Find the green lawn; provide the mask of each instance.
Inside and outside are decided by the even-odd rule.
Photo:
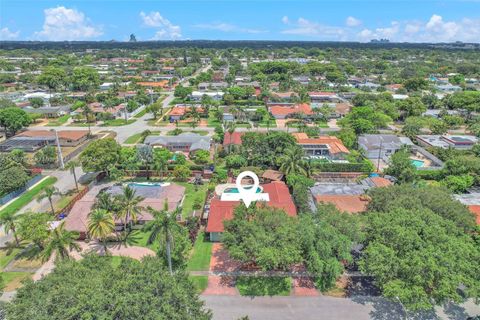
[[[137,143],[140,139],[142,135],[142,133],[139,133],[132,135],[125,140],[124,143],[129,144],[133,144]]]
[[[204,136],[208,135],[209,132],[204,130],[194,130],[190,131],[190,132],[198,134]]]
[[[237,123],[234,125],[238,128],[250,128],[252,127],[251,124],[247,123]]]
[[[124,142],[126,144],[135,144],[142,141],[140,141],[142,137],[142,132],[135,134],[127,138]],[[149,134],[152,135],[160,135],[160,131],[153,131]]]
[[[106,127],[107,126],[122,126],[131,124],[135,122],[137,120],[135,119],[126,120],[128,121],[126,123],[124,119],[117,118],[119,119],[108,120],[104,122],[102,126]]]
[[[137,229],[139,230],[133,230],[128,236],[127,242],[129,245],[136,246],[146,247],[151,249],[156,252],[159,250],[159,246],[158,242],[155,242],[151,244],[148,244],[148,239],[150,235],[150,232],[147,232],[141,229]]]
[[[3,270],[15,257],[20,251],[20,249],[18,248],[12,249],[10,253],[9,250],[5,248],[1,248],[0,251],[0,269]]]
[[[67,126],[78,127],[88,127],[89,125],[88,123],[80,122],[75,122],[70,124]],[[90,126],[96,126],[96,123],[90,123]]]
[[[186,188],[185,193],[185,198],[182,205],[182,216],[185,218],[189,216],[194,211],[193,206],[196,199],[200,199],[201,205],[203,206],[206,197],[208,186],[207,184],[196,186],[189,183],[183,182],[175,182],[183,186]],[[195,192],[196,187],[197,189]]]
[[[259,277],[239,276],[236,281],[236,286],[241,296],[286,296],[290,295],[292,285],[292,281],[290,277]]]
[[[47,126],[60,126],[66,123],[70,117],[70,115],[64,115],[60,117],[59,118],[50,120],[46,125]]]
[[[2,275],[4,287],[3,286],[4,291],[8,291],[10,292],[15,290],[22,286],[21,281],[32,276],[32,274],[28,272],[1,272]]]
[[[138,113],[133,117],[138,118],[140,118],[145,115],[147,111],[146,112],[146,108],[143,109],[143,110]]]
[[[42,181],[34,187],[24,193],[11,203],[5,208],[0,211],[0,215],[9,212],[17,212],[23,207],[29,203],[36,198],[39,193],[47,186],[54,184],[57,180],[57,177],[48,177]]]
[[[212,247],[213,243],[208,240],[205,234],[203,232],[198,235],[194,245],[192,254],[188,262],[187,267],[187,271],[208,271],[209,269]]]
[[[215,127],[222,124],[221,123],[217,118],[216,119],[213,112],[209,112],[209,116],[207,120],[207,126],[211,127]]]
[[[207,288],[208,284],[208,276],[189,276],[189,278],[192,282],[198,293],[200,293],[204,291]]]

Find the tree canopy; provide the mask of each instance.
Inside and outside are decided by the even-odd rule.
[[[471,237],[455,226],[453,222],[443,218],[426,208],[397,208],[379,213],[371,213],[367,215],[366,234],[366,247],[359,263],[361,271],[375,277],[376,284],[382,289],[384,296],[394,300],[400,300],[409,310],[429,309],[436,305],[451,301],[458,303],[465,300],[459,291],[460,286],[464,286],[463,294],[467,297],[478,297],[480,290],[480,264],[474,262],[480,260],[480,250],[475,244]]]
[[[20,320],[51,319],[177,319],[211,319],[211,313],[204,309],[203,303],[199,299],[192,284],[184,273],[177,273],[172,276],[169,275],[160,259],[152,257],[147,257],[141,262],[128,258],[119,258],[120,265],[113,264],[111,258],[92,255],[88,255],[81,261],[65,261],[58,264],[53,272],[37,282],[30,281],[23,287],[19,289],[16,296],[6,309],[7,318]]]

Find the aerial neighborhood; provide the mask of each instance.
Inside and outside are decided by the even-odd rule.
[[[0,245],[2,299],[9,319],[47,319],[46,309],[53,319],[211,319],[210,304],[216,296],[329,297],[354,303],[357,296],[401,306],[395,312],[408,315],[432,312],[451,304],[467,308],[466,314],[475,315],[480,289],[480,56],[478,49],[376,44],[353,47],[306,44],[297,45],[196,45],[135,46],[133,39],[128,50],[114,42],[97,47],[82,43],[53,47],[6,45],[0,49]],[[240,184],[259,197],[247,207],[241,199]],[[258,186],[251,177],[236,179],[245,170],[259,178]],[[40,316],[29,318],[25,310],[36,310]],[[236,319],[249,319],[247,307]],[[107,308],[114,301],[116,316]],[[164,316],[154,317],[155,310],[163,310]],[[185,306],[172,311],[169,304]],[[98,306],[87,302],[97,298]]]

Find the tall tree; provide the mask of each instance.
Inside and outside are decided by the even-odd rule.
[[[31,119],[25,111],[21,109],[16,107],[11,108],[6,108],[0,109],[0,126],[4,127],[5,133],[8,137],[9,136],[15,135],[18,131],[27,126],[31,123]]]
[[[15,242],[18,247],[19,243],[19,240],[16,229],[17,229],[17,224],[20,217],[20,215],[18,215],[12,210],[10,211],[6,211],[0,215],[0,225],[3,225],[5,234],[7,234],[11,231],[15,239]]]
[[[366,246],[359,264],[362,271],[375,277],[376,284],[382,289],[384,296],[394,300],[399,300],[408,310],[430,309],[435,305],[440,305],[451,301],[458,303],[464,301],[466,297],[478,297],[480,290],[480,264],[471,262],[480,261],[480,250],[471,237],[458,228],[451,222],[426,209],[415,210],[399,208],[388,212],[376,213],[369,213],[367,217],[366,232],[367,237]],[[459,291],[459,286],[464,286],[463,293]]]
[[[65,230],[65,222],[63,221],[55,228],[51,231],[49,236],[46,240],[46,244],[44,249],[41,255],[43,261],[47,261],[54,252],[57,258],[63,259],[70,259],[69,251],[74,250],[78,252],[81,251],[80,246],[75,242],[79,236],[77,232],[69,231]]]
[[[114,232],[115,228],[115,224],[114,219],[112,213],[104,209],[94,209],[89,213],[88,218],[88,232],[91,237],[97,239],[103,243],[104,249],[105,254],[107,254],[107,247],[106,240],[108,236]]]
[[[40,201],[46,198],[47,199],[48,199],[51,209],[52,214],[55,214],[55,210],[53,204],[53,196],[57,195],[61,195],[61,193],[56,187],[52,186],[46,186],[43,190],[42,194],[37,198],[37,201]]]
[[[304,152],[302,148],[298,146],[288,148],[284,151],[284,155],[277,160],[280,166],[280,170],[287,175],[292,174],[298,174],[307,175],[306,162],[303,158],[304,156]]]
[[[131,221],[136,222],[139,215],[144,208],[140,206],[139,203],[145,199],[136,195],[136,191],[132,188],[127,185],[123,187],[121,196],[119,196],[120,210],[117,214],[118,217],[123,220],[124,224],[124,238],[126,241],[127,233],[127,226]]]
[[[188,240],[188,235],[186,229],[177,223],[176,218],[178,211],[168,212],[168,204],[166,201],[163,210],[156,210],[150,207],[146,208],[153,217],[153,220],[147,224],[146,229],[151,232],[147,242],[151,244],[157,241],[160,243],[160,248],[165,247],[165,256],[159,252],[160,257],[164,256],[167,263],[170,274],[173,275],[173,267],[183,264],[190,249],[190,243]]]
[[[28,282],[18,290],[14,299],[6,307],[6,318],[22,320],[59,319],[81,319],[87,317],[98,319],[170,319],[174,320],[187,319],[208,320],[212,318],[211,313],[204,309],[204,303],[199,298],[194,287],[185,273],[176,273],[171,277],[162,262],[157,257],[145,257],[142,262],[120,256],[120,266],[113,264],[111,259],[92,254],[79,261],[67,260],[57,264],[53,272],[37,282]]]
[[[70,171],[73,176],[75,184],[77,191],[79,190],[78,183],[76,175],[76,168],[81,164],[76,160],[70,160],[66,165],[65,167],[70,170]]]

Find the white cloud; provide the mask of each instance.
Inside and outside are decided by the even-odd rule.
[[[319,22],[311,21],[301,17],[294,21],[285,16],[282,21],[287,27],[281,33],[285,34],[296,35],[314,38],[321,40],[356,41],[369,41],[373,39],[385,38],[395,42],[452,42],[456,41],[471,42],[480,42],[480,19],[474,19],[464,18],[460,20],[450,21],[445,21],[441,15],[434,14],[426,21],[393,21],[388,25],[371,28],[365,26],[359,31],[356,27],[360,26],[362,22],[352,17],[348,17],[345,22],[345,26],[334,26],[323,24]]]
[[[345,24],[349,27],[356,27],[361,25],[362,23],[362,21],[354,17],[350,16],[346,18]]]
[[[145,26],[155,28],[159,28],[152,39],[155,40],[174,40],[182,38],[181,30],[180,26],[172,24],[169,20],[165,18],[158,12],[151,12],[147,14],[142,11],[139,16],[141,17]]]
[[[235,25],[226,23],[223,23],[219,22],[221,23],[201,24],[194,25],[195,28],[210,30],[215,30],[223,32],[229,32],[242,33],[255,34],[267,32],[266,31],[258,29],[243,28]]]
[[[293,22],[288,22],[291,28],[283,30],[281,33],[285,34],[296,35],[302,35],[312,37],[320,37],[328,39],[341,40],[345,40],[346,30],[341,27],[330,26],[311,21],[301,17]]]
[[[34,38],[44,40],[60,41],[61,40],[83,40],[97,37],[103,34],[99,28],[91,24],[90,20],[85,17],[84,13],[74,9],[65,8],[62,5],[54,8],[49,8],[44,10],[45,19],[42,30],[34,33]]]
[[[0,40],[13,40],[19,37],[20,31],[15,31],[17,32],[10,31],[8,27],[3,27],[5,28],[0,29]]]

